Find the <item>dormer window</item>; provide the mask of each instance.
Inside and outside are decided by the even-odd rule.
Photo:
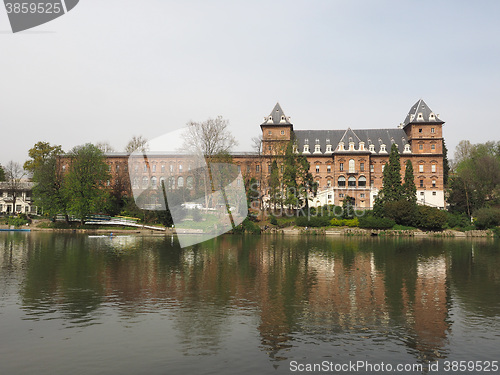
[[[355,150],[354,147],[354,142],[349,142],[349,149],[350,151],[354,151]]]
[[[315,147],[315,149],[314,153],[321,153],[321,146],[318,144],[316,144]]]
[[[384,144],[383,143],[380,147],[380,151],[381,153],[386,152],[387,152],[386,149],[386,145]]]
[[[307,144],[305,144],[303,148],[303,153],[309,153],[309,145]]]
[[[429,119],[433,121],[435,121],[435,117],[434,113],[432,113],[429,115]]]
[[[340,142],[338,146],[338,150],[340,151],[344,151],[345,150],[344,147],[344,143],[342,142]]]
[[[327,144],[326,147],[326,151],[327,153],[331,153],[332,151],[332,146],[331,144]]]
[[[292,152],[294,153],[298,153],[298,148],[296,144],[295,143],[292,147]]]
[[[375,152],[375,146],[374,144],[370,144],[369,147],[369,151],[371,152]]]
[[[404,153],[411,153],[411,149],[409,144],[405,144],[404,149]]]
[[[419,113],[417,117],[418,122],[419,121],[422,121],[423,120],[423,116],[422,113]]]
[[[359,149],[360,151],[364,151],[365,149],[365,143],[363,142],[359,142]]]

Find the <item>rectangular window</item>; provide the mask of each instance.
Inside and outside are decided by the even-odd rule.
[[[16,205],[16,212],[20,212],[21,210],[21,205]]]
[[[118,165],[116,165],[116,172],[119,172],[120,168],[120,166]]]
[[[423,188],[424,186],[424,180],[421,179],[420,182],[420,187]]]
[[[372,163],[370,166],[370,172],[372,172],[373,174],[374,170],[374,166]]]
[[[272,171],[272,165],[270,164],[268,164],[268,172],[271,173]]]
[[[161,173],[164,173],[165,171],[165,165],[161,165]]]
[[[432,180],[432,187],[436,187],[436,181],[434,180]]]
[[[182,173],[183,169],[183,167],[180,163],[178,167],[180,173]]]
[[[281,130],[281,135],[284,135],[285,133],[285,131],[283,130]]]
[[[171,163],[169,167],[170,172],[173,172],[173,166]]]
[[[256,165],[256,172],[259,172],[260,170],[260,165]]]
[[[434,190],[432,193],[433,196],[436,196],[437,194]]]
[[[143,167],[143,171],[146,172],[147,172],[147,164],[144,164]]]
[[[268,135],[272,135],[272,131],[270,129],[268,132]]]
[[[435,150],[435,144],[432,144],[431,147],[432,150]]]
[[[419,133],[422,133],[423,129],[421,128],[419,128]]]
[[[327,173],[331,173],[331,165],[327,165]]]
[[[339,195],[340,198],[343,198],[344,196],[343,192],[342,194],[341,192]]]
[[[156,165],[153,165],[152,168],[152,172],[156,172]]]
[[[318,165],[316,165],[316,173],[319,173],[320,171],[320,166]]]
[[[365,194],[363,193],[361,193],[360,196],[360,198],[365,198]]]
[[[420,195],[423,196],[424,194],[424,192],[420,192]]]
[[[424,166],[425,165],[421,164],[419,166],[419,172],[422,172],[420,173],[424,172]]]
[[[431,133],[435,133],[435,128],[431,128]]]
[[[344,169],[344,163],[340,163],[340,171],[343,171]]]
[[[419,150],[423,150],[423,144],[419,144]]]
[[[436,165],[434,164],[432,164],[431,169],[432,172],[436,172]]]
[[[360,171],[363,172],[364,172],[364,163],[360,163]]]

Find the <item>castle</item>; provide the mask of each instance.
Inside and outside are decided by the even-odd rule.
[[[284,146],[294,139],[293,152],[305,155],[310,164],[310,171],[318,185],[317,195],[309,198],[309,206],[341,205],[347,195],[352,199],[356,207],[362,209],[372,208],[376,197],[382,186],[384,165],[388,162],[392,144],[396,144],[399,150],[402,174],[404,176],[404,164],[409,159],[413,164],[418,203],[445,209],[443,166],[443,142],[442,127],[444,123],[428,106],[423,100],[419,100],[412,106],[403,123],[396,127],[384,129],[362,129],[302,130],[295,129],[278,102],[260,126],[262,133],[261,152],[232,153],[232,160],[247,183],[252,177],[256,180],[265,202],[269,193],[269,181],[272,161],[283,155]],[[163,181],[169,189],[191,188],[193,178],[187,155],[176,154],[148,155],[148,165],[128,165],[128,155],[124,153],[107,153],[106,158],[112,178],[107,184],[129,193],[134,186],[158,188]],[[132,168],[141,175],[129,181],[128,168]]]

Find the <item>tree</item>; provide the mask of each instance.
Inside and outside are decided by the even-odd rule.
[[[105,211],[109,194],[106,184],[110,177],[103,153],[95,146],[89,143],[82,146],[77,146],[71,150],[68,155],[70,160],[70,166],[69,171],[65,178],[64,189],[65,194],[68,204],[68,211],[73,214],[79,217],[83,225],[85,219],[93,213]]]
[[[406,164],[404,179],[404,182],[402,186],[402,196],[409,202],[415,205],[417,200],[416,193],[416,186],[414,181],[414,177],[413,168],[411,160],[407,160],[405,164]]]
[[[58,145],[52,145],[48,142],[39,141],[28,152],[30,159],[24,163],[24,169],[34,174],[35,174],[37,170],[44,166],[44,165],[51,157],[63,154],[62,146]]]
[[[403,195],[403,188],[401,182],[401,169],[399,151],[396,144],[392,144],[389,160],[385,165],[383,173],[383,186],[375,200],[374,209],[374,213],[378,216],[382,217],[385,214],[383,213],[385,204],[389,202],[394,202],[400,200]]]
[[[110,145],[110,143],[106,141],[101,141],[103,142],[97,142],[95,146],[104,153],[108,153],[115,152],[114,148]]]
[[[277,204],[281,202],[280,185],[280,181],[279,170],[276,159],[271,163],[271,169],[268,183],[269,189],[269,203],[274,205],[275,210],[277,205]]]
[[[57,163],[57,159],[63,152],[60,145],[52,145],[47,142],[38,142],[29,150],[28,154],[31,159],[27,160],[24,164],[24,168],[32,173],[32,180],[36,183],[33,189],[33,193],[34,203],[43,209],[44,213],[54,216],[59,213],[66,214],[66,201],[63,195],[62,189],[63,185],[63,174]]]
[[[0,182],[6,181],[5,171],[1,164],[0,165]]]
[[[6,181],[6,190],[8,195],[12,197],[13,205],[13,212],[16,212],[16,202],[18,197],[21,193],[22,185],[22,180],[26,175],[26,173],[19,163],[11,161],[6,165],[5,173]]]
[[[125,153],[126,151],[129,155],[137,150],[143,152],[147,151],[147,139],[142,136],[133,136],[132,138],[127,144],[125,148]]]
[[[445,188],[447,185],[448,187],[448,181],[450,169],[450,164],[448,158],[448,150],[445,143],[444,138],[443,140],[443,179]]]

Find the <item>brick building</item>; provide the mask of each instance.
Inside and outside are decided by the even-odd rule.
[[[255,178],[261,191],[266,199],[271,164],[273,160],[279,161],[288,143],[294,139],[293,151],[307,156],[310,165],[310,171],[319,187],[317,197],[310,197],[310,206],[318,206],[329,204],[340,205],[347,194],[354,199],[355,206],[361,208],[373,208],[374,200],[382,185],[384,164],[388,162],[391,147],[394,142],[400,151],[401,171],[404,176],[404,163],[410,159],[413,164],[418,203],[441,208],[445,208],[443,172],[443,142],[442,127],[444,123],[427,105],[422,99],[412,106],[403,123],[393,128],[379,129],[361,129],[299,130],[295,128],[278,103],[260,126],[262,133],[261,152],[232,153],[233,162],[241,173],[245,181]],[[112,178],[108,184],[124,191],[130,191],[130,185],[157,188],[163,180],[170,189],[191,188],[193,179],[188,155],[165,153],[154,155],[149,154],[147,164],[138,159],[129,165],[128,155],[123,153],[106,153]],[[129,169],[132,168],[134,177],[130,184],[127,180]]]

